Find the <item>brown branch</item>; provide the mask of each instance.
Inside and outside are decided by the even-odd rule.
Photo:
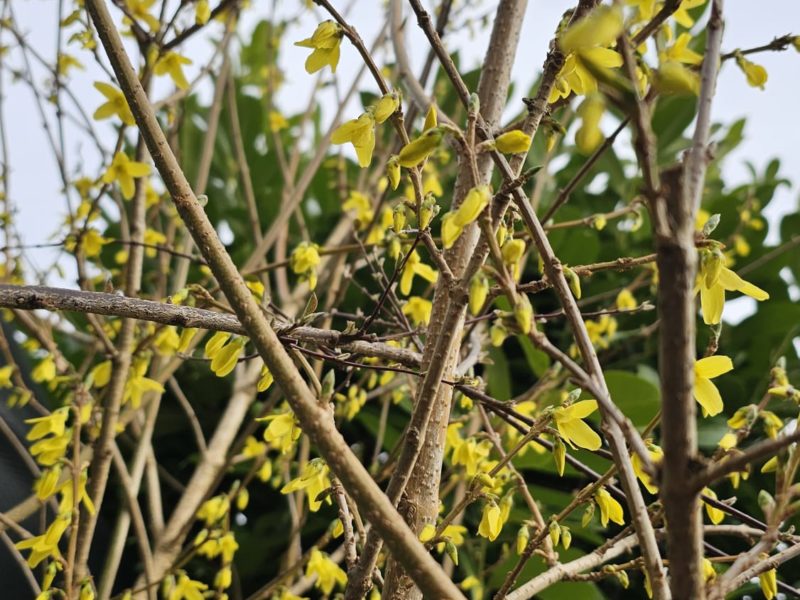
[[[0,306],[17,310],[28,310],[71,311],[129,318],[182,327],[228,332],[240,335],[248,335],[247,330],[235,315],[191,307],[132,298],[122,295],[80,291],[40,286],[19,286],[0,284]],[[394,347],[380,342],[368,341],[372,336],[365,336],[364,340],[348,340],[348,336],[337,331],[290,325],[275,329],[282,338],[338,348],[344,352],[375,357],[415,367],[422,361],[419,354],[410,350]]]

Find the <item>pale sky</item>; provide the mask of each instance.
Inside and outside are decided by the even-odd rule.
[[[726,162],[727,183],[732,186],[750,178],[744,164],[751,161],[759,172],[774,156],[782,160],[781,174],[794,182],[792,187],[780,188],[768,212],[771,220],[796,209],[800,179],[797,106],[800,95],[800,54],[790,48],[787,52],[758,54],[752,58],[767,68],[769,76],[765,92],[749,86],[732,60],[721,71],[713,113],[714,120],[725,124],[746,115],[745,141]],[[3,69],[3,110],[11,169],[10,192],[19,212],[16,222],[26,244],[46,242],[57,231],[66,211],[57,169],[43,133],[40,118],[30,90],[19,82],[12,84],[8,69]],[[761,45],[784,33],[800,33],[800,3],[796,0],[726,1],[726,26],[723,51]],[[515,113],[520,98],[538,74],[548,42],[562,13],[575,3],[564,0],[530,0],[514,75],[518,92],[512,100]],[[301,68],[308,51],[290,44],[311,34],[318,21],[326,17],[317,9],[305,15],[300,24],[287,30],[281,53],[288,80],[275,101],[287,113],[303,111],[313,79]],[[56,0],[26,0],[12,3],[16,18],[30,43],[45,57],[55,56]],[[70,89],[80,98],[85,111],[90,115],[103,100],[91,85],[94,80],[108,80],[89,58],[74,51],[88,68],[71,76]],[[351,22],[369,44],[384,21],[383,3],[376,0],[353,0],[349,13]],[[98,154],[78,131],[68,126],[66,147],[73,176],[81,161],[86,164],[86,173],[97,174]],[[445,38],[448,49],[462,51],[462,66],[476,67],[486,50],[488,31],[471,36],[465,33]],[[355,50],[344,41],[338,76],[339,89],[346,89],[359,63]],[[271,1],[253,0],[243,19],[241,31],[250,32],[254,24],[270,14]],[[420,63],[427,47],[413,20],[407,42],[413,61]],[[188,51],[197,64],[186,70],[190,80],[211,50],[209,42],[199,38]],[[278,2],[280,14],[297,13],[302,2]],[[40,267],[52,261],[52,252],[36,251]],[[155,88],[159,98],[171,92],[165,80]],[[490,11],[497,3],[485,1],[474,14]],[[100,126],[106,140],[114,140],[110,124]],[[3,59],[13,65],[21,65],[17,52]],[[44,71],[36,70],[37,83],[45,79]],[[4,33],[0,44],[10,44],[9,33]],[[371,82],[365,78],[364,89],[375,90]],[[350,3],[338,1],[333,3],[340,8]],[[46,105],[47,114],[52,118],[52,106]],[[361,110],[354,103],[353,118]]]

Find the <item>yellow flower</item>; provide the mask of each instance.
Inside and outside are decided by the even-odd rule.
[[[700,82],[698,74],[688,69],[677,61],[670,60],[660,64],[659,68],[655,74],[654,85],[659,92],[667,95],[671,94],[676,95],[695,95],[699,94]]]
[[[269,123],[270,131],[277,132],[288,127],[290,125],[286,119],[280,112],[274,110],[269,112]]]
[[[260,393],[265,392],[271,386],[274,381],[274,377],[266,365],[262,367],[262,369],[259,380],[257,384],[257,391]]]
[[[89,375],[87,385],[97,388],[101,388],[109,383],[112,371],[112,360],[107,360],[100,363],[93,368]]]
[[[141,404],[144,394],[150,392],[163,393],[164,389],[162,385],[155,380],[145,377],[147,366],[147,362],[143,361],[138,361],[131,369],[127,383],[126,381],[123,397],[123,404],[130,402],[132,407],[137,410]]]
[[[374,213],[370,200],[367,196],[360,192],[353,190],[341,207],[345,211],[351,211],[355,213],[355,218],[360,229],[367,227],[372,221],[374,217]]]
[[[119,151],[115,155],[111,164],[105,173],[102,178],[103,182],[109,184],[116,181],[120,183],[120,188],[125,199],[132,199],[135,190],[134,179],[146,176],[150,173],[150,166],[144,163],[130,160],[125,152]]]
[[[688,10],[705,4],[706,0],[683,0],[678,8],[673,15],[674,20],[687,29],[692,27],[696,21],[689,15]]]
[[[635,452],[631,458],[633,468],[636,475],[650,494],[658,494],[658,487],[644,470],[640,458]],[[652,444],[647,444],[648,453],[652,463],[657,464],[663,460],[663,451],[659,446]]]
[[[584,95],[598,90],[597,81],[585,64],[590,64],[593,69],[607,69],[619,67],[624,63],[620,54],[608,48],[597,47],[582,51],[579,56],[575,54],[570,54],[565,61],[564,65],[558,75],[548,100],[552,104],[560,98],[566,98],[573,92],[578,95]]]
[[[723,266],[714,259],[701,260],[700,281],[700,287],[701,305],[704,322],[709,325],[718,324],[721,320],[725,299],[725,291],[738,291],[755,299],[761,301],[769,299],[769,294],[765,291],[739,277],[735,272]]]
[[[316,268],[321,261],[319,253],[319,246],[313,243],[307,242],[303,242],[296,247],[292,253],[290,259],[290,265],[294,273],[300,275],[302,279],[308,281],[309,288],[312,290],[316,287],[317,277]]]
[[[583,400],[570,405],[559,407],[552,412],[560,437],[574,448],[576,446],[594,451],[601,447],[602,441],[598,434],[582,420],[592,414],[598,407],[596,400]]]
[[[156,75],[169,75],[177,87],[182,90],[188,89],[189,83],[184,75],[182,66],[192,64],[191,60],[173,51],[169,51],[158,59],[153,69]]]
[[[167,600],[204,600],[205,596],[203,592],[208,589],[207,585],[201,582],[190,579],[185,573],[181,573],[176,584],[169,593]]]
[[[485,185],[471,189],[457,209],[449,212],[442,218],[442,229],[441,233],[443,245],[445,249],[451,248],[463,231],[463,229],[477,219],[489,203],[491,199],[491,192],[489,186]]]
[[[693,396],[700,405],[704,416],[713,416],[719,414],[723,409],[723,402],[718,389],[710,380],[733,370],[733,363],[729,357],[721,355],[716,355],[697,360],[694,365],[694,380]]]
[[[24,422],[33,426],[26,436],[26,440],[33,441],[38,440],[46,436],[51,434],[56,437],[64,435],[66,421],[69,415],[69,407],[63,407],[53,411],[50,415],[28,419]]]
[[[746,59],[741,54],[737,54],[736,57],[737,64],[741,70],[745,73],[748,84],[753,87],[757,87],[763,90],[768,78],[768,73],[764,67]]]
[[[160,22],[156,17],[149,13],[149,9],[155,2],[155,0],[125,0],[125,5],[127,6],[130,16],[139,21],[144,21],[151,32],[155,32],[159,30],[160,26]]]
[[[716,572],[714,568],[713,563],[708,559],[704,557],[702,561],[702,567],[704,579],[707,582],[715,578],[716,578]]]
[[[224,346],[218,351],[212,359],[210,365],[210,369],[219,377],[224,377],[233,371],[245,346],[246,342],[245,338],[237,338]]]
[[[36,482],[34,487],[37,497],[41,500],[45,500],[51,496],[56,492],[62,471],[62,468],[60,464],[56,464],[43,472],[41,476]],[[72,486],[72,480],[68,481]]]
[[[195,23],[198,25],[203,25],[208,22],[211,12],[209,4],[209,0],[198,0],[195,7]]]
[[[126,125],[134,125],[135,121],[124,94],[118,89],[112,85],[102,82],[94,82],[94,87],[108,100],[103,104],[94,112],[93,117],[96,120],[104,120],[116,115]]]
[[[479,535],[486,538],[490,541],[494,541],[498,537],[503,525],[501,511],[499,506],[495,502],[491,501],[486,503],[483,508],[482,517],[478,531]]]
[[[0,388],[11,388],[13,385],[11,378],[14,372],[15,368],[11,365],[7,365],[0,368]]]
[[[171,356],[176,353],[180,342],[180,337],[175,326],[168,326],[161,329],[161,330],[155,337],[153,343],[154,347],[159,355],[166,356]]]
[[[566,54],[598,46],[608,46],[614,43],[623,30],[623,15],[620,7],[614,6],[601,5],[585,17],[570,27],[560,36],[559,45]]]
[[[60,435],[41,439],[30,447],[30,453],[36,460],[40,464],[47,467],[52,466],[64,458],[66,452],[71,440],[72,433],[71,429],[67,429]]]
[[[729,450],[737,446],[738,440],[737,435],[732,432],[726,432],[722,437],[718,443],[718,447],[725,451]]]
[[[396,112],[400,104],[400,98],[398,93],[393,91],[381,97],[372,108],[372,112],[375,120],[379,124],[384,122]]]
[[[391,186],[392,190],[396,190],[399,185],[401,177],[401,170],[397,154],[390,157],[387,163],[386,171],[388,180]]]
[[[600,122],[605,109],[605,104],[601,95],[597,93],[593,93],[588,95],[577,110],[577,114],[582,120],[581,126],[576,133],[576,145],[578,149],[582,154],[587,155],[594,151],[603,141],[604,137],[600,127]]]
[[[620,525],[624,525],[624,514],[622,505],[615,499],[614,499],[606,489],[601,487],[595,494],[594,498],[600,510],[601,515],[600,517],[602,526],[607,526],[609,520]]]
[[[316,577],[315,587],[321,590],[325,596],[329,596],[336,585],[342,586],[347,583],[347,574],[333,561],[328,556],[317,549],[313,547],[306,568],[306,577]]]
[[[431,267],[423,263],[415,249],[411,254],[406,262],[401,278],[399,287],[402,294],[406,296],[410,294],[414,276],[417,275],[434,284],[438,278],[438,273]]]
[[[435,128],[438,124],[438,120],[437,111],[435,104],[431,104],[428,109],[424,122],[422,130],[425,131]]]
[[[511,267],[514,278],[518,279],[521,274],[522,269],[521,260],[526,248],[525,241],[518,239],[508,239],[501,245],[501,253],[504,263]]]
[[[206,358],[212,359],[226,343],[232,334],[228,332],[220,331],[214,334],[206,343],[204,349],[204,354]]]
[[[534,314],[532,306],[528,297],[525,293],[518,296],[518,300],[514,308],[514,316],[517,324],[522,333],[526,335],[529,334],[533,326],[533,320]]]
[[[495,139],[496,150],[504,154],[518,154],[528,152],[532,141],[530,136],[520,130],[513,130],[502,134]]]
[[[331,142],[335,144],[343,144],[348,142],[352,143],[358,158],[359,164],[362,168],[370,165],[375,143],[375,118],[371,112],[365,112],[357,118],[346,122],[340,126],[332,133]]]
[[[73,479],[69,478],[62,482],[58,489],[58,493],[62,496],[59,505],[59,514],[68,514],[72,511],[74,503],[74,484]],[[88,472],[82,471],[78,480],[78,499],[90,514],[95,514],[95,507],[86,489],[86,485],[88,478]]]
[[[321,500],[317,498],[322,492],[330,488],[331,484],[328,467],[322,459],[317,458],[310,461],[305,464],[300,475],[283,486],[281,493],[286,494],[301,490],[306,490],[310,512],[316,512],[321,507]],[[330,503],[330,497],[325,499]]]
[[[473,316],[477,316],[480,312],[486,301],[490,289],[488,278],[479,271],[471,280],[469,291],[469,306],[470,312]]]
[[[769,569],[759,575],[759,583],[766,600],[772,600],[777,594],[777,574],[775,569]]]
[[[413,324],[417,326],[422,325],[427,325],[430,319],[432,307],[432,302],[423,298],[416,296],[411,296],[402,308],[402,312],[410,317]]]
[[[443,135],[443,131],[438,128],[433,128],[424,131],[419,137],[411,141],[402,148],[398,156],[398,161],[400,165],[406,168],[412,168],[417,166],[430,156],[440,145]]]
[[[44,383],[52,381],[56,375],[56,369],[55,362],[52,356],[48,355],[33,368],[31,375],[32,381],[39,383]]]
[[[704,502],[705,509],[708,516],[711,521],[715,525],[720,523],[724,520],[725,512],[717,508],[706,502]],[[701,493],[715,500],[718,498],[716,494],[712,489],[705,487]]]
[[[686,64],[695,65],[702,64],[703,56],[687,47],[693,37],[687,32],[683,32],[677,39],[673,45],[662,52],[659,56],[659,62],[663,63],[670,61],[675,61]]]
[[[470,438],[455,445],[452,456],[452,466],[465,465],[466,474],[471,477],[483,471],[482,466],[484,465],[492,447],[491,443],[488,439],[479,442],[473,438]]]
[[[618,310],[631,310],[637,308],[637,303],[631,291],[624,287],[619,293],[616,298],[615,305]]]
[[[267,416],[256,420],[269,423],[263,434],[263,439],[274,448],[280,450],[283,455],[292,448],[295,441],[299,438],[301,431],[292,412],[288,412],[280,414]]]
[[[58,546],[59,541],[69,525],[72,517],[71,513],[66,513],[58,516],[42,535],[29,538],[16,543],[15,546],[19,550],[30,549],[31,553],[27,560],[28,564],[31,568],[35,568],[43,560],[48,557],[57,558],[61,557]]]
[[[230,507],[230,503],[228,497],[223,494],[209,499],[201,505],[196,514],[197,518],[205,522],[206,525],[210,527],[222,520],[228,514]]]
[[[226,589],[230,587],[232,583],[232,571],[230,566],[225,566],[219,571],[217,573],[214,580],[214,587],[218,589]]]
[[[312,48],[313,52],[309,55],[305,62],[305,69],[307,73],[312,74],[320,70],[327,65],[331,67],[331,72],[335,73],[340,58],[340,45],[343,34],[342,28],[335,21],[327,20],[318,25],[311,37],[295,43],[296,46]]]

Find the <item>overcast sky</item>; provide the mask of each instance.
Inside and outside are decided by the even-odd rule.
[[[800,153],[797,149],[800,128],[797,115],[800,93],[800,54],[793,49],[780,53],[765,53],[752,57],[768,69],[769,77],[765,92],[748,86],[733,61],[726,63],[721,72],[713,114],[715,121],[726,123],[745,115],[748,119],[745,142],[727,162],[726,173],[730,185],[748,180],[747,160],[759,170],[775,156],[782,161],[781,173],[794,182],[792,188],[782,188],[770,209],[771,219],[797,209],[798,183],[800,179]],[[19,82],[13,84],[7,69],[3,69],[3,111],[9,148],[11,197],[20,211],[16,221],[26,244],[45,242],[59,229],[65,209],[58,172],[42,130],[40,118],[31,92]],[[800,33],[800,0],[729,0],[725,3],[726,23],[723,51],[758,46],[783,33]],[[529,3],[514,76],[519,91],[512,106],[535,79],[542,63],[547,44],[562,13],[574,3],[564,0],[533,0]],[[310,12],[286,34],[281,52],[288,82],[277,98],[278,105],[289,114],[303,109],[313,80],[301,67],[309,50],[292,47],[290,42],[309,36],[322,14]],[[11,3],[17,20],[30,43],[46,57],[54,56],[58,4],[53,0],[21,0]],[[384,22],[383,3],[376,0],[355,0],[349,12],[351,21],[369,43]],[[88,68],[72,76],[70,86],[90,115],[103,100],[91,85],[94,80],[108,80],[90,60],[75,52]],[[488,32],[471,35],[465,33],[445,38],[449,49],[462,52],[462,65],[477,66],[486,48]],[[87,174],[97,174],[97,154],[76,130],[68,128],[67,153],[72,160],[70,169],[77,169],[79,162],[85,162]],[[340,88],[345,90],[359,64],[355,50],[344,42],[338,75]],[[271,2],[253,0],[243,19],[241,31],[249,32],[257,21],[268,16]],[[422,34],[413,26],[407,37],[412,59],[419,63],[426,48]],[[188,52],[195,60],[194,71],[212,51],[208,40],[197,39]],[[296,13],[301,2],[278,2],[279,13]],[[166,80],[156,88],[157,95],[170,93]],[[21,65],[18,52],[5,59],[12,65]],[[42,251],[37,262],[45,265],[53,256]],[[481,10],[488,11],[497,3],[487,1],[480,4]],[[111,125],[103,125],[108,140],[113,139]],[[42,82],[46,73],[36,70],[37,81]],[[7,32],[1,43],[10,44]],[[350,3],[333,2],[340,8]],[[52,117],[52,106],[44,107]],[[365,87],[371,89],[372,83],[365,80]],[[301,106],[296,105],[297,98],[303,98]],[[187,71],[190,79],[193,71],[191,66]]]

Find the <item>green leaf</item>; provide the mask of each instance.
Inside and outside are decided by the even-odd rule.
[[[635,426],[640,428],[646,425],[656,414],[660,405],[660,392],[657,386],[651,382],[635,374],[624,371],[609,370],[605,374],[606,381],[613,401],[628,418],[632,421]]]

